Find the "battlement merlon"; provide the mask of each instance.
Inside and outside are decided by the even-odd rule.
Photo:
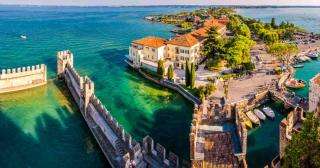
[[[31,75],[43,73],[45,81],[46,81],[46,71],[47,69],[45,64],[38,64],[38,65],[23,67],[14,68],[8,69],[3,69],[1,70],[0,79],[5,79],[16,78]]]
[[[57,52],[57,72],[58,76],[61,76],[62,72],[63,74],[67,65],[72,68],[73,68],[73,53],[71,51],[67,50],[63,51],[61,51]]]

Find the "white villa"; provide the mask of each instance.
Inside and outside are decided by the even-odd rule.
[[[310,80],[309,97],[309,110],[310,112],[314,112],[317,108],[320,102],[320,74],[317,74],[315,77]]]
[[[146,37],[132,42],[129,48],[129,54],[128,58],[133,66],[137,68],[143,67],[148,69],[152,71],[157,71],[158,60],[165,60],[165,69],[167,69],[170,65],[174,65],[175,68],[184,69],[186,60],[187,60],[191,63],[199,64],[198,63],[203,60],[203,56],[201,54],[201,48],[206,35],[207,30],[211,27],[217,27],[219,33],[223,35],[226,33],[226,25],[229,19],[225,18],[219,19],[212,19],[205,21],[204,25],[205,26],[192,32],[184,35],[177,36],[173,39],[167,40],[157,37]]]

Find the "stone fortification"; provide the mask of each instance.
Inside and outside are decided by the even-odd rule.
[[[57,73],[60,78],[64,79],[73,97],[77,104],[89,127],[96,139],[106,157],[112,166],[113,167],[149,167],[147,166],[156,167],[179,167],[179,158],[174,154],[170,152],[166,158],[166,149],[158,143],[154,148],[154,143],[151,137],[148,136],[144,138],[142,143],[135,141],[124,129],[110,113],[101,102],[94,94],[94,83],[87,76],[81,77],[73,67],[73,54],[69,51],[62,51],[57,53]]]
[[[0,93],[5,93],[9,92],[18,91],[35,87],[46,84],[47,80],[47,69],[45,65],[41,63],[41,65],[22,67],[10,69],[5,69],[1,70],[0,79]]]

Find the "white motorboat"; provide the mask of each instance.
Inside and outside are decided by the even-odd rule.
[[[275,114],[273,110],[269,107],[265,107],[262,109],[263,111],[266,115],[267,116],[273,119],[275,116]]]
[[[261,110],[256,109],[255,108],[254,113],[259,119],[264,120],[266,119],[266,116],[262,113],[264,112],[259,111]]]
[[[27,39],[27,36],[25,35],[21,35],[20,38],[23,39]]]
[[[260,121],[258,117],[251,111],[247,111],[249,112],[246,112],[247,117],[252,121],[252,123],[259,125],[260,125]]]

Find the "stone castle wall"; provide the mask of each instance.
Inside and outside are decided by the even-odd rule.
[[[149,165],[153,167],[179,167],[179,160],[177,156],[169,151],[169,154],[166,158],[166,149],[158,143],[154,148],[152,138],[148,136],[145,138],[141,144],[133,139],[130,134],[126,132],[122,126],[117,121],[94,94],[94,83],[87,77],[81,77],[73,67],[73,54],[69,51],[63,51],[57,53],[57,68],[58,76],[64,79],[71,93],[86,121],[89,127],[93,133],[101,148],[110,163],[114,167],[128,167],[132,166],[139,167],[145,167]]]
[[[47,80],[47,70],[46,65],[42,64],[40,65],[22,67],[10,69],[5,69],[1,70],[0,79],[0,93],[3,93],[17,91],[27,89],[46,84]]]

